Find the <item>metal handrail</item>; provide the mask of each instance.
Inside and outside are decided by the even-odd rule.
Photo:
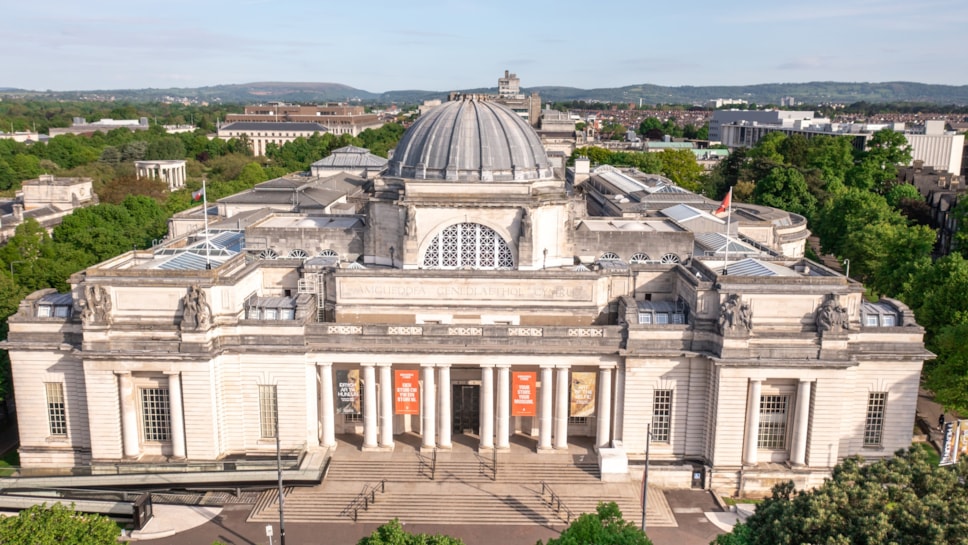
[[[437,463],[437,449],[435,446],[432,453],[431,476],[431,481],[435,480],[436,467]]]
[[[367,510],[371,504],[375,504],[375,495],[377,491],[385,494],[385,488],[386,480],[382,479],[376,485],[364,484],[362,491],[340,512],[340,516],[350,516],[350,512],[355,523],[358,519],[358,513],[360,509]]]
[[[556,513],[561,519],[561,512],[563,509],[568,518],[564,518],[565,522],[570,524],[573,514],[571,510],[565,505],[561,498],[545,481],[541,481],[541,497],[543,501],[546,490],[549,494],[549,497],[547,501],[548,506],[554,509]]]

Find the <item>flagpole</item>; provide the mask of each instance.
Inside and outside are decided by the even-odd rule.
[[[206,180],[203,176],[202,198],[203,202],[204,225],[205,231],[206,264],[206,269],[211,269],[210,258],[210,250],[209,227],[208,219],[207,202]]]
[[[729,192],[727,196],[728,204],[727,214],[726,231],[725,235],[726,239],[725,253],[723,269],[723,275],[728,275],[728,269],[729,237],[731,213],[732,201],[731,197],[732,195],[732,187],[730,187]]]

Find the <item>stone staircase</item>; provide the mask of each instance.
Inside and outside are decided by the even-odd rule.
[[[597,463],[570,459],[511,461],[498,458],[496,480],[492,458],[438,459],[432,481],[429,456],[417,454],[410,457],[379,460],[333,459],[324,482],[318,487],[286,489],[284,506],[286,520],[294,522],[361,522],[382,524],[395,517],[406,523],[465,524],[519,524],[566,525],[582,513],[594,511],[599,501],[616,501],[628,520],[638,520],[641,507],[639,485],[633,482],[601,483]],[[661,491],[651,491],[649,497],[650,511],[647,522],[651,526],[676,526]],[[278,520],[277,492],[267,491],[252,510],[248,520],[252,522],[272,522]],[[654,515],[652,506],[660,507]],[[382,485],[376,476],[383,476]]]

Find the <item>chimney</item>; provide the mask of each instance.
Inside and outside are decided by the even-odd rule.
[[[23,204],[13,204],[13,212],[14,220],[15,224],[19,224],[23,222]]]

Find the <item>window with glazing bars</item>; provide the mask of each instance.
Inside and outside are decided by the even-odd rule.
[[[762,395],[760,402],[760,421],[758,433],[758,447],[765,449],[782,449],[786,447],[787,424],[787,417],[789,402],[789,395]]]
[[[260,434],[261,438],[275,438],[277,429],[276,408],[277,399],[276,394],[277,390],[275,385],[259,385],[260,421]]]
[[[142,426],[143,438],[144,442],[162,442],[170,440],[170,415],[169,392],[168,388],[142,388],[141,392]]]
[[[871,392],[868,397],[868,401],[863,442],[863,446],[881,446],[887,394],[886,392]]]
[[[672,390],[655,390],[653,400],[653,410],[651,431],[652,435],[651,440],[655,442],[667,443],[670,441],[671,425]]]
[[[67,436],[66,413],[66,409],[64,397],[64,389],[62,383],[45,383],[47,403],[49,430],[51,436]]]

